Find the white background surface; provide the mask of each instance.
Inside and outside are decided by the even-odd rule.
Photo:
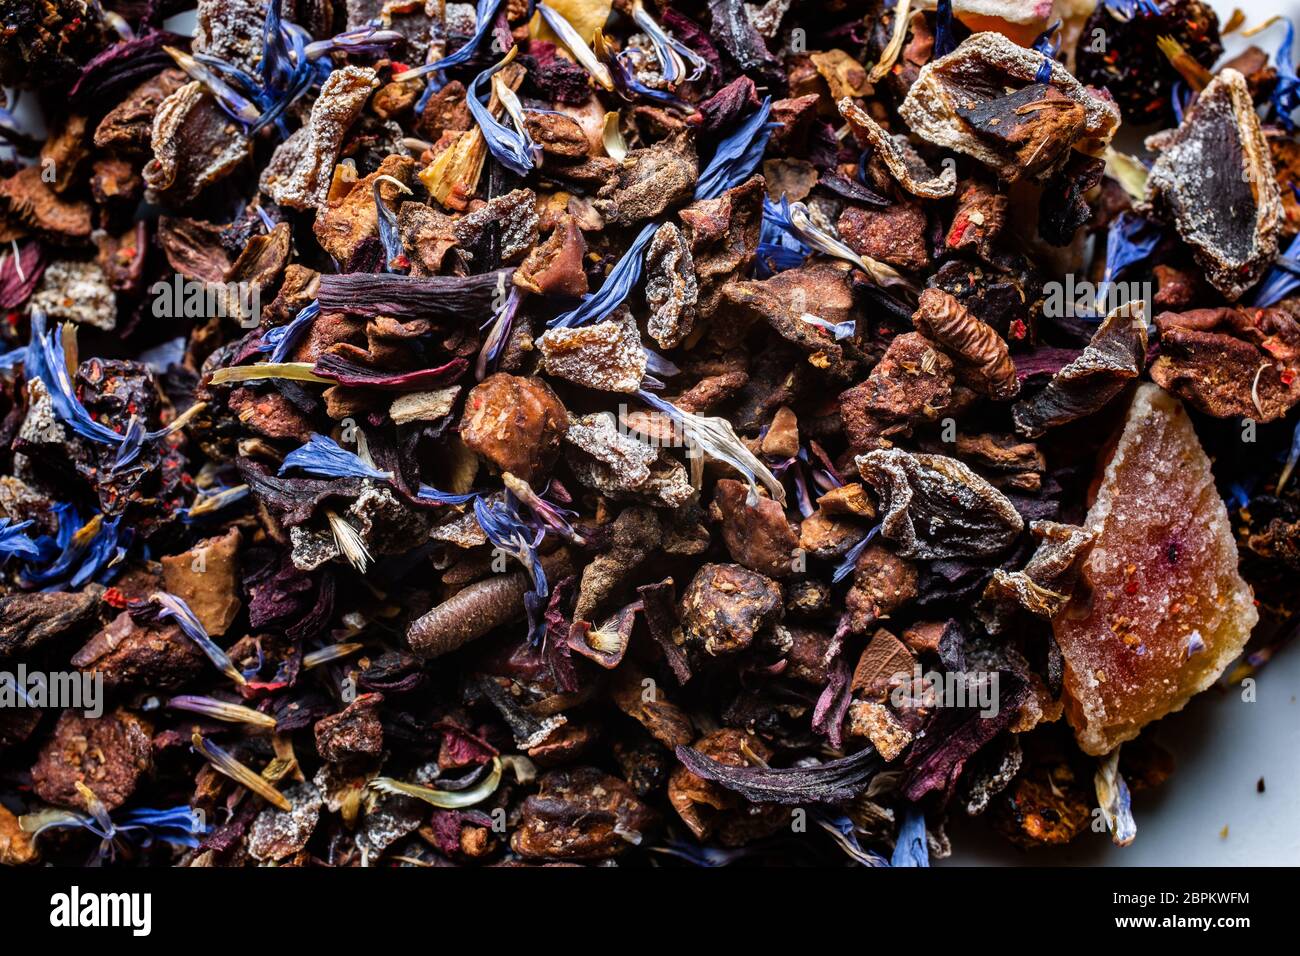
[[[1225,692],[1213,687],[1192,701],[1183,712],[1164,718],[1155,738],[1175,755],[1176,771],[1161,788],[1136,794],[1132,800],[1138,838],[1126,848],[1113,847],[1108,835],[1086,831],[1067,847],[1021,851],[991,832],[983,821],[966,819],[958,810],[948,825],[955,851],[946,864],[969,865],[1063,864],[1120,866],[1201,865],[1300,865],[1300,643],[1295,640],[1257,674],[1256,702],[1242,703],[1239,691]],[[1300,25],[1300,2],[1258,0],[1212,1],[1223,24],[1237,5],[1244,11],[1250,28],[1279,13]],[[1230,57],[1252,42],[1272,53],[1285,33],[1280,23],[1254,38],[1244,39],[1237,33],[1224,38],[1225,57]],[[1265,778],[1265,794],[1255,792],[1259,777]],[[1229,835],[1219,836],[1225,824]]]

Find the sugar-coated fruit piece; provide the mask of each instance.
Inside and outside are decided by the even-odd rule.
[[[1180,402],[1155,385],[1145,384],[1136,391],[1121,434],[1085,522],[1095,541],[1071,601],[1052,624],[1065,660],[1066,714],[1083,751],[1097,756],[1136,736],[1146,724],[1183,707],[1192,696],[1208,687],[1241,650],[1258,618],[1251,590],[1238,573],[1238,556],[1225,505],[1216,490],[1208,459]]]

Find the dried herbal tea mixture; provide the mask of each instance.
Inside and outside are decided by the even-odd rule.
[[[1179,784],[1156,723],[1214,684],[1234,692],[1295,633],[1300,549],[1300,153],[1291,112],[1300,104],[1291,22],[1223,22],[1203,0],[769,0],[429,0],[0,0],[0,300],[0,862],[214,867],[760,863],[922,866],[949,853],[946,825],[969,815],[1021,847],[1136,836],[1132,791]],[[1225,61],[1223,38],[1245,32],[1253,45]]]

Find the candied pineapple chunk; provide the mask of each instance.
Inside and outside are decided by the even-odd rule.
[[[1085,523],[1096,542],[1083,567],[1082,579],[1069,604],[1052,624],[1065,660],[1066,712],[1082,750],[1097,756],[1136,736],[1144,725],[1182,707],[1194,695],[1209,686],[1244,646],[1258,618],[1251,590],[1238,573],[1238,556],[1226,509],[1214,485],[1208,459],[1180,402],[1153,384],[1139,387]]]

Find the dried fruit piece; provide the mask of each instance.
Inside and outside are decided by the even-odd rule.
[[[1142,301],[1138,300],[1117,306],[1106,318],[1080,356],[1055,373],[1047,386],[1031,398],[1018,401],[1012,409],[1016,430],[1027,437],[1039,437],[1049,429],[1090,415],[1102,408],[1141,372],[1146,357],[1147,333]]]
[[[718,783],[695,774],[682,765],[672,771],[667,793],[669,801],[687,827],[701,841],[716,841],[725,846],[738,846],[769,835],[788,825],[789,811],[777,804],[751,804]],[[761,739],[737,729],[725,728],[707,734],[694,743],[693,750],[711,760],[730,767],[745,768],[763,764],[772,757],[772,751]]]
[[[238,558],[241,536],[238,528],[232,528],[223,535],[201,540],[191,549],[178,555],[161,557],[165,591],[184,601],[210,636],[222,636],[233,622],[242,605],[239,597],[240,571]]]
[[[609,320],[574,328],[554,327],[537,339],[545,372],[590,388],[614,392],[632,393],[640,388],[646,372],[646,355],[635,320],[627,310]]]
[[[508,471],[526,481],[539,477],[554,460],[568,425],[568,413],[548,385],[541,378],[525,378],[497,372],[469,392],[460,429],[461,438],[470,448],[491,461],[503,472]]]
[[[94,145],[101,149],[111,149],[132,155],[148,153],[153,120],[162,102],[175,91],[189,82],[187,75],[179,69],[169,68],[143,82],[133,90],[101,120],[94,133]]]
[[[85,799],[76,787],[78,783],[85,785],[108,810],[123,805],[135,790],[141,779],[152,768],[151,729],[149,722],[120,707],[110,713],[92,718],[68,709],[62,713],[51,737],[32,768],[32,786],[39,797],[49,803],[83,810],[87,809]]]
[[[347,193],[340,194],[338,189],[318,212],[313,224],[313,232],[322,248],[339,262],[350,262],[365,240],[377,238],[379,232],[379,219],[375,189],[388,210],[395,210],[401,198],[403,185],[409,189],[414,179],[417,164],[408,157],[391,154],[374,171],[350,184]]]
[[[747,503],[749,488],[746,483],[730,479],[722,479],[717,482],[714,501],[722,517],[721,527],[723,540],[733,560],[750,569],[779,579],[793,573],[794,555],[800,539],[786,518],[783,507],[771,498],[760,496],[752,506]]]
[[[877,622],[909,604],[918,595],[918,570],[912,562],[901,557],[886,547],[873,543],[863,550],[854,565],[852,585],[845,596],[844,603],[849,631],[853,633],[866,633]]]
[[[993,254],[995,242],[1000,235],[1007,220],[1009,202],[1008,197],[981,180],[972,180],[964,184],[959,197],[957,207],[943,244],[950,250],[972,249],[982,258],[988,261]]]
[[[257,71],[263,52],[263,6],[256,0],[198,0],[192,48],[194,53],[212,56],[250,73]]]
[[[485,204],[455,221],[453,231],[460,248],[460,254],[472,260],[488,258],[487,241],[494,236],[497,244],[497,256],[502,264],[518,263],[535,244],[538,238],[539,219],[535,193],[530,189],[517,189],[503,195],[493,197]]]
[[[645,298],[652,311],[647,326],[647,332],[662,349],[674,348],[690,334],[694,324],[699,290],[690,249],[677,226],[670,222],[660,227],[647,249],[645,263],[646,280]]]
[[[735,564],[705,564],[695,575],[683,594],[680,604],[681,623],[688,640],[713,656],[733,653],[750,646],[757,634],[780,618],[782,611],[782,596],[779,584],[770,578]]]
[[[1013,181],[1028,173],[1041,179],[1068,160],[1072,147],[1090,155],[1100,155],[1122,119],[1113,101],[1088,90],[1074,78],[1062,64],[1051,60],[1049,83],[1039,83],[1036,78],[1045,61],[1042,54],[1019,45],[999,33],[987,32],[970,35],[952,52],[923,66],[898,111],[916,133],[934,144],[972,156],[998,172],[1003,179]],[[1022,129],[1010,137],[995,132],[1004,120]],[[1072,121],[1062,126],[1058,120],[1067,117]]]
[[[1149,145],[1162,148],[1146,180],[1146,199],[1169,213],[1183,241],[1190,246],[1208,281],[1230,301],[1235,301],[1261,278],[1275,257],[1284,215],[1270,154],[1245,77],[1234,69],[1224,69],[1203,89],[1175,133]]]
[[[1065,663],[1066,713],[1084,752],[1099,755],[1136,736],[1144,725],[1184,706],[1192,696],[1209,686],[1241,649],[1258,619],[1250,588],[1238,574],[1238,555],[1226,509],[1216,489],[1210,463],[1180,402],[1153,384],[1139,387],[1085,523],[1095,540],[1074,597],[1052,623]]]
[[[31,308],[43,311],[50,319],[60,321],[74,321],[109,331],[115,329],[117,318],[116,298],[105,274],[99,265],[92,261],[55,260],[49,263],[41,277],[41,284],[30,300]]]
[[[1161,0],[1146,9],[1139,7],[1125,19],[1115,15],[1119,5],[1098,4],[1082,27],[1076,50],[1078,79],[1099,89],[1106,88],[1115,98],[1128,121],[1139,125],[1173,121],[1172,95],[1182,77],[1161,50],[1159,41],[1162,36],[1174,38],[1192,60],[1206,68],[1212,68],[1223,53],[1218,19],[1213,8],[1202,0]],[[1097,36],[1105,36],[1105,43],[1094,42]]]
[[[849,124],[861,146],[871,147],[904,189],[914,195],[930,199],[939,199],[953,196],[956,190],[956,165],[946,163],[941,174],[935,174],[902,135],[891,135],[850,99],[842,98],[837,104],[840,113]]]
[[[1080,562],[1093,538],[1092,532],[1085,528],[1048,521],[1033,521],[1030,526],[1032,534],[1039,540],[1038,548],[1022,570],[1011,572],[996,568],[975,610],[991,635],[1001,633],[1010,621],[1017,607],[1043,618],[1051,619],[1064,607],[1073,592]]]
[[[730,345],[740,339],[750,323],[763,320],[782,337],[807,353],[807,362],[817,368],[839,370],[843,360],[843,348],[825,328],[849,321],[854,307],[850,271],[836,264],[822,262],[782,271],[765,280],[733,280],[721,289],[721,302],[726,312],[726,324],[735,323],[735,328],[724,328],[723,323],[715,320],[718,337]]]
[[[591,620],[594,614],[618,596],[631,590],[631,575],[642,562],[663,544],[663,525],[655,511],[646,507],[632,506],[624,509],[611,524],[607,548],[595,557],[582,571],[578,595],[574,607],[574,620]]]
[[[899,544],[898,555],[909,558],[936,559],[993,554],[1010,545],[1023,529],[1024,520],[1005,496],[959,461],[942,455],[914,454],[898,449],[873,451],[854,460],[860,473],[872,485],[882,504],[881,534]]]
[[[18,866],[31,862],[38,855],[31,835],[23,830],[16,815],[0,804],[0,865],[9,866]]]
[[[840,415],[851,451],[860,453],[886,446],[893,436],[908,437],[915,426],[934,421],[946,413],[953,401],[953,363],[934,343],[919,333],[905,333],[892,339],[884,355],[865,381],[839,395]]]
[[[632,150],[617,166],[613,178],[600,187],[595,202],[596,208],[610,225],[629,225],[658,217],[673,205],[691,197],[696,184],[698,168],[693,136],[683,130],[646,148]]]
[[[892,204],[882,209],[866,209],[853,205],[847,206],[835,225],[842,239],[855,253],[897,266],[908,271],[921,272],[930,265],[926,214],[919,204],[909,202]]]
[[[99,595],[92,588],[81,592],[47,592],[19,593],[0,597],[0,658],[29,654],[47,642],[67,634],[83,632],[98,621]]]
[[[43,180],[41,165],[35,164],[22,168],[12,175],[0,181],[0,197],[5,215],[16,225],[21,224],[57,242],[83,241],[91,239],[92,222],[90,203],[80,199],[68,200],[54,192]]]
[[[757,249],[761,232],[765,187],[762,177],[754,176],[714,199],[700,200],[682,209],[678,216],[689,245],[698,287],[697,314],[707,317],[713,314],[723,289],[738,274],[747,274]]]
[[[1006,343],[993,328],[976,317],[952,296],[939,288],[928,288],[921,293],[913,321],[918,331],[942,346],[955,357],[958,372],[971,388],[995,400],[1009,400],[1019,393],[1019,381]]]
[[[338,713],[327,716],[316,723],[314,729],[317,750],[323,760],[337,763],[345,763],[377,757],[382,753],[384,733],[378,709],[384,698],[382,694],[372,693],[359,696]]]
[[[639,800],[624,781],[589,766],[548,772],[541,780],[538,792],[523,802],[521,823],[511,836],[511,848],[527,860],[600,860],[617,856],[640,843],[645,835],[657,822],[657,814]]]
[[[571,420],[565,439],[576,451],[567,453],[569,464],[578,480],[589,487],[613,497],[631,497],[676,508],[694,496],[695,492],[681,463],[619,429],[612,413],[594,413]]]
[[[360,114],[377,79],[373,69],[349,65],[332,71],[323,85],[307,122],[279,145],[260,177],[259,185],[276,203],[303,210],[322,206],[327,199],[333,171],[345,134]]]
[[[1152,380],[1202,412],[1221,418],[1240,416],[1263,422],[1278,420],[1300,401],[1300,325],[1289,311],[1279,308],[1253,309],[1217,308],[1158,314],[1155,321],[1160,334],[1160,351],[1151,368]]]
[[[122,611],[109,625],[93,637],[70,658],[72,666],[102,674],[106,689],[172,690],[193,679],[210,666],[202,651],[174,625],[146,627],[135,622],[129,611]]]
[[[583,267],[587,247],[583,234],[573,216],[564,214],[545,242],[533,248],[513,277],[513,283],[521,288],[544,296],[583,296],[588,290],[588,279]]]
[[[317,826],[323,804],[322,796],[315,786],[305,781],[280,791],[293,809],[286,811],[271,805],[264,807],[253,822],[249,830],[248,845],[249,855],[261,862],[276,861],[289,857],[303,849]]]
[[[206,187],[230,174],[252,154],[252,145],[237,123],[228,116],[201,83],[194,81],[178,89],[162,102],[154,118],[151,139],[153,157],[142,171],[149,201],[181,206],[195,199]]]

